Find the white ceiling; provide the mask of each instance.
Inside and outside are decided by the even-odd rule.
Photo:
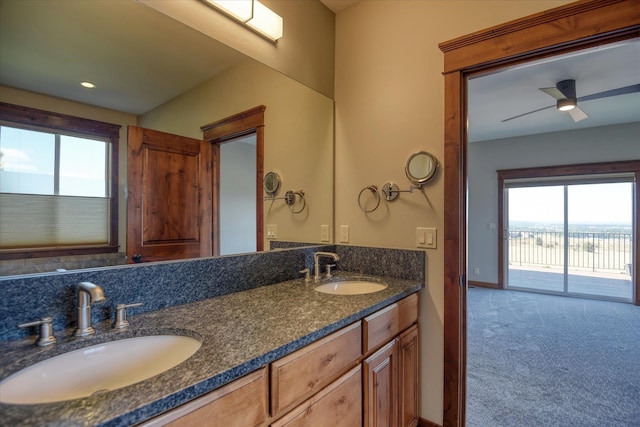
[[[139,115],[208,80],[217,74],[245,59],[244,55],[134,0],[88,1],[84,0],[28,1],[0,0],[0,84],[133,114]],[[84,80],[93,81],[98,86],[91,90],[83,89],[78,83]]]
[[[326,6],[336,14],[355,3],[361,0],[319,0]]]
[[[555,105],[556,100],[537,88],[554,87],[559,80],[572,79],[576,80],[576,96],[580,97],[617,88],[640,84],[640,38],[627,41],[603,46],[523,64],[469,80],[468,123],[469,141],[473,142],[533,134],[571,130],[622,123],[640,122],[640,92],[581,102],[577,105],[590,117],[576,123],[567,112],[560,112],[554,107],[505,122],[500,121],[520,114]]]
[[[192,88],[245,59],[244,55],[134,0],[104,1],[69,0],[40,2],[0,0],[0,84],[133,114],[141,114]],[[503,119],[532,110],[554,105],[555,101],[537,88],[555,86],[556,81],[575,78],[578,97],[605,90],[640,83],[640,41],[635,40],[518,66],[469,80],[469,126],[470,142],[628,122],[640,121],[640,93],[631,94],[581,103],[580,107],[590,116],[576,124],[568,115],[553,108],[504,123]],[[358,1],[354,0],[321,0],[333,10],[338,12]],[[98,84],[94,90],[82,89],[78,83],[85,79]]]

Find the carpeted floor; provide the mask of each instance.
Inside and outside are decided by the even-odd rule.
[[[621,427],[640,426],[640,307],[629,304],[537,294],[526,292],[471,288],[468,293],[468,338],[467,427],[610,426]]]

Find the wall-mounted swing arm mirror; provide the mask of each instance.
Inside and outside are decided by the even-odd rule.
[[[275,172],[268,172],[265,176],[263,181],[263,185],[265,193],[269,196],[273,197],[277,194],[281,184],[281,180],[279,175]]]
[[[382,191],[385,200],[392,201],[398,198],[400,194],[404,192],[413,193],[413,189],[420,189],[426,183],[433,179],[439,167],[439,163],[435,157],[430,153],[426,151],[420,151],[411,155],[408,159],[405,166],[405,174],[412,184],[408,190],[400,190],[397,184],[390,181],[384,184]]]
[[[413,184],[419,188],[426,183],[433,179],[439,167],[439,163],[435,157],[430,153],[426,151],[420,151],[411,155],[407,161],[405,168],[405,172],[407,177]]]

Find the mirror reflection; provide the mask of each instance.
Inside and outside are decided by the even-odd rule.
[[[288,184],[295,188],[305,188],[308,205],[304,219],[293,221],[287,205],[264,202],[261,225],[278,225],[278,240],[309,242],[320,242],[320,224],[332,224],[332,175],[333,100],[142,4],[132,0],[115,2],[59,1],[41,2],[4,2],[0,25],[0,101],[120,125],[117,190],[118,253],[75,256],[77,264],[68,257],[55,257],[18,272],[23,273],[98,266],[123,262],[126,254],[127,240],[128,141],[127,128],[131,125],[175,135],[203,140],[202,126],[261,105],[265,106],[263,170],[277,169],[286,175]],[[261,239],[265,248],[270,247],[267,235],[252,231],[249,237],[234,220],[239,218],[255,224],[260,212],[238,208],[235,214],[220,218],[220,227],[232,241]],[[8,268],[32,261],[8,257],[5,250],[0,250],[0,275],[15,274]],[[255,152],[255,141],[247,138],[237,143],[245,148],[235,150],[227,157],[244,159],[242,152]],[[239,195],[245,199],[262,199],[262,184],[256,189],[257,175],[243,177],[254,183],[250,193]],[[240,172],[244,169],[225,162],[225,150],[221,150],[226,170]],[[78,83],[89,79],[97,86],[89,91]],[[239,182],[230,175],[225,181],[231,189]],[[219,196],[221,205],[226,200],[221,187]],[[6,153],[2,164],[9,165]]]

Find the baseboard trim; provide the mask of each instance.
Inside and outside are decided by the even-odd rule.
[[[419,420],[418,427],[442,427],[442,426],[436,423],[426,420],[422,418],[419,418]]]
[[[469,286],[487,288],[495,289],[499,289],[499,285],[494,283],[475,281],[471,281],[471,280],[467,282]]]

